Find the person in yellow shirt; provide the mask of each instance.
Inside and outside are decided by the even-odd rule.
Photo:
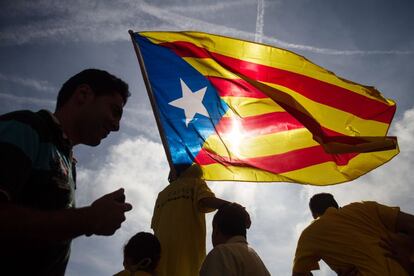
[[[409,275],[400,263],[393,258],[389,258],[387,250],[381,246],[381,240],[386,239],[393,233],[404,233],[414,238],[414,216],[401,212],[398,207],[390,207],[371,201],[352,203],[340,208],[332,195],[327,193],[321,193],[313,196],[310,200],[309,204],[314,220],[301,234],[297,246],[293,266],[293,276],[310,275],[310,271],[319,269],[318,261],[322,260],[339,275],[390,276],[405,276]]]
[[[124,255],[124,259],[123,264],[125,269],[122,271],[113,276],[152,276],[156,275],[156,269],[158,265],[160,259],[161,253],[161,246],[159,241],[153,234],[146,232],[140,232],[131,237],[130,239],[126,244],[123,251]]]
[[[380,244],[383,248],[387,250],[386,256],[394,259],[398,261],[406,270],[410,275],[414,275],[414,239],[404,234],[390,234],[387,238],[383,238]]]
[[[215,197],[214,193],[209,189],[205,181],[201,179],[201,170],[197,165],[193,165],[176,178],[170,179],[170,183],[164,190],[159,193],[155,204],[151,227],[161,244],[162,255],[157,272],[159,276],[194,276],[199,274],[199,270],[206,255],[206,236],[205,213],[210,212],[230,202]]]

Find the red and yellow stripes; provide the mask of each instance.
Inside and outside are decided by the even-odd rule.
[[[170,49],[185,60],[209,80],[229,109],[227,113],[216,126],[216,133],[208,138],[195,160],[202,167],[206,180],[271,181],[284,181],[322,185],[338,183],[353,179],[388,161],[399,152],[397,148],[381,151],[328,154],[324,143],[334,145],[338,144],[355,145],[367,143],[366,137],[382,137],[386,135],[396,108],[394,101],[383,98],[377,90],[342,79],[330,72],[291,52],[269,46],[210,34],[191,32],[143,32],[139,33],[154,43]]]

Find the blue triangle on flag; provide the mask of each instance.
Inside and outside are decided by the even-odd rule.
[[[146,38],[136,33],[134,37],[139,46],[142,55],[149,80],[156,103],[162,126],[166,136],[173,163],[176,169],[180,171],[192,164],[194,159],[203,146],[205,140],[211,135],[215,133],[215,126],[220,120],[229,108],[227,104],[219,97],[217,91],[208,79],[173,51],[161,45],[154,44]],[[202,102],[208,113],[209,117],[197,113],[187,125],[184,110],[168,103],[182,97],[181,78],[192,92],[208,87]]]

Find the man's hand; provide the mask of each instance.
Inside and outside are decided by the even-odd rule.
[[[100,235],[110,235],[114,234],[117,229],[119,229],[122,223],[125,219],[124,213],[132,209],[132,205],[125,202],[125,198],[124,189],[121,189],[105,195],[93,202],[88,211],[88,220],[90,220],[85,222],[89,225],[88,230],[86,234],[88,236],[93,234]]]
[[[247,229],[249,229],[251,225],[251,220],[250,216],[245,207],[235,202],[231,203],[229,203],[235,206],[241,210],[241,212],[243,215],[245,219],[245,225]]]
[[[243,208],[245,215],[245,225],[247,229],[249,229],[251,225],[251,219],[249,214],[244,206],[237,204],[242,208]]]

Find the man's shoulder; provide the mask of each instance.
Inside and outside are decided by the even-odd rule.
[[[52,141],[55,136],[55,132],[57,128],[53,122],[51,113],[45,110],[42,110],[35,112],[28,110],[20,110],[5,114],[0,116],[0,128],[1,138],[0,140],[3,144],[3,146],[14,145],[23,148],[32,148],[38,144]]]
[[[326,213],[318,218],[317,219],[313,219],[302,231],[300,235],[300,239],[305,241],[308,237],[313,236],[317,233],[322,229],[325,229],[327,226],[332,224],[332,220],[337,216],[337,212],[334,212],[330,213]]]
[[[29,119],[33,119],[37,117],[38,117],[36,113],[36,112],[29,110],[18,110],[16,111],[15,111],[7,113],[0,115],[0,121],[11,121],[9,120],[24,121]]]
[[[241,236],[235,236],[231,238],[226,242],[218,245],[212,250],[213,253],[213,251],[217,252],[216,255],[219,252],[223,253],[222,254],[226,252],[229,253],[243,249],[249,250],[248,249],[248,244],[245,237]]]
[[[216,265],[219,262],[225,264],[225,267],[230,268],[236,269],[236,267],[244,266],[247,267],[254,267],[259,268],[259,271],[267,271],[266,267],[264,266],[263,262],[258,254],[254,248],[250,247],[245,239],[244,240],[240,239],[239,241],[229,242],[217,245],[208,255],[207,257],[210,261],[214,260]],[[264,274],[268,276],[268,273]]]
[[[224,243],[225,244],[221,244],[217,245],[207,254],[206,259],[208,259],[210,261],[215,260],[215,261],[227,259],[234,254],[232,254],[234,250],[229,245]]]
[[[218,252],[222,252],[230,250],[230,249],[232,245],[233,244],[227,243],[222,243],[217,245],[209,252],[213,254],[218,254]]]
[[[345,208],[349,206],[365,206],[378,205],[379,203],[375,201],[368,201],[362,200],[364,201],[360,201],[352,202],[348,204],[343,206],[342,208]]]
[[[312,220],[302,231],[300,237],[301,239],[305,238],[308,234],[313,232],[315,228],[317,228],[319,224],[320,224],[322,220],[318,219],[314,219],[316,220]]]
[[[36,112],[29,110],[19,110],[15,111],[1,115],[0,118],[0,123],[15,124],[27,125],[37,132],[45,132],[48,127],[48,122],[47,117],[50,117],[49,113],[45,110],[41,110]]]
[[[340,213],[342,211],[363,210],[366,209],[370,209],[375,208],[380,205],[378,202],[372,201],[361,201],[359,202],[353,202],[344,206],[339,209]]]

